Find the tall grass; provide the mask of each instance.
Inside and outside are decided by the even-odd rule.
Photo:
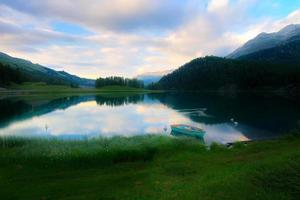
[[[224,199],[237,200],[241,199],[266,200],[284,199],[289,200],[299,200],[300,190],[300,138],[297,134],[292,136],[276,140],[252,142],[246,145],[241,143],[233,145],[229,148],[215,144],[208,149],[198,141],[193,139],[180,139],[156,135],[138,136],[129,138],[123,137],[105,138],[77,141],[64,141],[53,138],[46,139],[6,138],[0,138],[0,199],[173,199]]]
[[[20,162],[20,160],[27,161],[33,163],[57,162],[64,161],[64,163],[69,163],[71,162],[78,165],[105,164],[109,164],[121,162],[127,162],[140,161],[144,162],[152,160],[157,153],[169,153],[180,150],[190,149],[205,149],[203,145],[197,141],[192,139],[178,139],[160,135],[145,135],[147,136],[124,137],[102,138],[98,138],[83,140],[61,140],[54,138],[28,138],[6,137],[0,138],[1,150],[0,159],[5,160],[10,163],[15,161]]]

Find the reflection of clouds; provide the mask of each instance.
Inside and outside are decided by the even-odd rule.
[[[149,134],[154,133],[162,133],[163,131],[163,127],[147,127],[144,131],[144,132]]]
[[[152,103],[127,104],[127,105],[112,107],[104,104],[100,106],[94,101],[90,101],[81,103],[63,110],[59,110],[40,116],[34,117],[30,119],[13,123],[9,126],[0,130],[1,135],[44,136],[57,136],[65,138],[81,138],[99,136],[111,136],[120,135],[129,136],[143,134],[170,133],[170,124],[187,124],[202,128],[206,131],[204,140],[208,143],[215,141],[223,143],[239,140],[248,140],[236,128],[227,124],[223,124],[208,126],[191,121],[184,113],[177,111],[158,102]],[[168,130],[164,131],[165,127]]]
[[[64,135],[103,135],[107,136],[120,135],[134,135],[146,133],[162,133],[164,127],[168,126],[173,123],[184,122],[188,122],[189,120],[175,111],[170,109],[162,104],[133,104],[115,107],[112,107],[104,105],[100,106],[94,101],[77,104],[65,110],[57,110],[51,113],[36,117],[34,117],[28,120],[17,122],[1,130],[2,135],[47,135],[57,136]],[[29,130],[25,134],[24,130]],[[48,127],[46,132],[46,126]]]
[[[134,121],[129,118],[126,115],[126,113],[121,113],[124,111],[121,109],[116,109],[112,112],[107,114],[107,113],[104,114],[103,119],[101,126],[101,133],[105,135],[115,134],[116,135],[122,133],[120,134],[125,135],[128,133],[138,132],[138,127],[133,126]]]
[[[145,113],[146,111],[145,106],[138,105],[136,108],[137,113]]]
[[[250,140],[246,137],[234,127],[228,124],[218,124],[216,125],[203,125],[203,127],[207,133],[206,135],[205,133],[204,139],[206,143],[218,142],[219,143],[226,143],[236,141],[245,141]]]
[[[183,115],[182,115],[176,111],[171,109],[167,107],[162,104],[159,104],[155,105],[150,105],[152,106],[146,105],[138,105],[136,110],[140,113],[141,116],[143,116],[144,122],[148,123],[159,124],[167,125],[179,123],[191,123],[189,119]]]
[[[96,101],[90,101],[88,102],[84,102],[79,104],[78,106],[83,107],[93,107],[97,106],[97,105]]]

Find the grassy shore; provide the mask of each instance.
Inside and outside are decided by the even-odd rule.
[[[117,137],[109,139],[96,139],[84,141],[61,141],[57,140],[2,138],[0,142],[0,199],[7,199],[231,199],[297,199],[300,194],[300,137],[296,135],[281,139],[268,141],[255,142],[245,145],[238,143],[229,148],[213,144],[209,149],[194,139],[179,139],[161,136],[140,136],[129,138]]]
[[[24,83],[20,85],[11,85],[9,88],[0,90],[0,95],[29,95],[33,94],[38,95],[47,95],[60,94],[64,95],[77,94],[83,94],[116,93],[126,93],[130,94],[137,93],[146,93],[155,92],[153,91],[140,88],[135,88],[120,86],[108,86],[100,88],[73,88],[69,86],[61,85],[50,85],[40,82],[42,83],[35,83],[27,82],[29,83]],[[155,91],[158,92],[160,91]]]

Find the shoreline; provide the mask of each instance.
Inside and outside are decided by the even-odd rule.
[[[19,85],[15,85],[10,88],[1,88],[0,92],[0,96],[11,96],[11,97],[15,96],[38,95],[66,95],[64,96],[76,94],[82,95],[103,94],[140,94],[155,93],[159,93],[164,92],[160,90],[158,91],[150,90],[139,88],[134,88],[118,86],[111,86],[100,88],[72,88],[68,86],[60,85],[49,85],[42,83],[25,83],[27,84]]]

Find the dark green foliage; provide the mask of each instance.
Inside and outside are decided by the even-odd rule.
[[[71,83],[70,86],[72,88],[79,88],[78,84],[74,83]]]
[[[2,82],[6,82],[6,77],[21,77],[21,81],[19,80],[20,78],[13,78],[13,79],[9,81],[15,83],[19,84],[23,82],[25,80],[31,82],[44,82],[48,84],[63,85],[78,85],[74,82],[66,80],[62,77],[61,77],[53,70],[52,70],[45,68],[45,71],[31,70],[27,70],[21,67],[20,68],[18,64],[12,64],[14,65],[8,64],[4,64],[5,62],[0,61],[1,66],[5,66],[6,71],[2,72],[1,71],[0,80]],[[10,74],[14,74],[13,76]],[[5,84],[6,86],[9,84]],[[0,67],[3,68],[5,67]]]
[[[160,87],[159,83],[155,82],[157,83],[153,83],[153,82],[149,84],[146,88],[150,90],[159,90],[160,88]]]
[[[262,90],[285,88],[285,87],[294,88],[300,88],[300,67],[297,65],[289,65],[275,64],[267,62],[260,62],[244,60],[237,60],[215,57],[205,57],[193,60],[176,70],[172,73],[163,77],[159,82],[160,88],[164,89],[187,90],[221,90],[219,89],[228,90]]]
[[[272,48],[260,51],[243,56],[235,60],[216,57],[208,57],[195,59],[181,67],[177,70],[161,79],[158,86],[163,89],[188,90],[268,90],[285,89],[289,90],[296,89],[300,89],[300,43],[299,36],[292,38],[287,42]]]
[[[239,57],[238,59],[245,60],[252,60],[268,62],[272,63],[281,64],[284,66],[287,65],[294,65],[299,67],[300,65],[300,40],[295,40],[297,41],[292,41],[278,46],[276,47],[260,51],[254,53]]]
[[[12,83],[16,83],[18,84],[22,83],[26,79],[21,73],[18,69],[13,69],[8,66],[9,65],[5,65],[1,63],[0,64],[0,87],[4,87],[7,86]]]
[[[11,68],[14,74],[18,73],[24,80],[31,82],[44,82],[48,84],[63,85],[70,85],[73,87],[83,86],[88,87],[94,87],[96,81],[89,79],[81,78],[74,75],[69,74],[63,71],[56,71],[52,69],[42,66],[38,64],[34,64],[29,61],[17,58],[15,58],[0,52],[0,61],[1,65],[6,67]],[[12,72],[5,71],[5,74],[1,72],[0,82],[3,82],[7,79],[4,79],[7,74]],[[13,80],[9,82],[21,83],[19,80]]]
[[[110,86],[115,85],[120,86],[124,86],[138,88],[143,88],[144,86],[143,82],[138,80],[139,79],[132,79],[120,77],[114,76],[110,77],[104,78],[98,78],[96,81],[96,87],[99,88],[106,86]]]
[[[128,96],[110,97],[100,96],[96,96],[96,101],[98,105],[102,105],[117,106],[126,105],[131,103],[135,104],[144,100],[144,95],[131,95],[133,96]]]

